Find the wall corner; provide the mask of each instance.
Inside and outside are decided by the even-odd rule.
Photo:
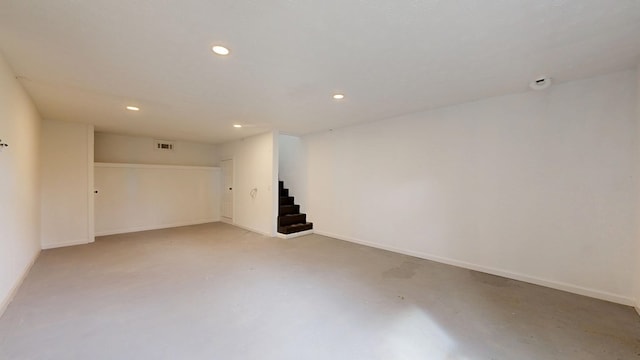
[[[275,237],[277,235],[279,200],[279,188],[278,184],[279,178],[279,130],[273,130],[272,133],[272,178],[271,191],[272,189],[272,218],[271,237]]]

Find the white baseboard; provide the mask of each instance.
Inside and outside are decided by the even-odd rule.
[[[203,219],[192,221],[175,223],[165,224],[150,225],[140,226],[110,230],[96,231],[96,236],[103,236],[143,231],[154,230],[177,227],[195,225],[214,222],[219,222],[221,218],[212,218],[208,219]]]
[[[272,234],[256,229],[246,226],[241,225],[236,223],[231,223],[224,221],[222,222],[224,222],[234,226],[237,227],[241,228],[245,230],[260,234],[261,235],[269,237],[272,237]]]
[[[331,237],[336,239],[355,243],[429,260],[468,269],[521,281],[594,298],[630,306],[637,306],[635,300],[629,297],[580,286],[536,277],[499,269],[484,266],[457,260],[409,250],[401,249],[390,246],[383,245],[346,236],[315,230],[315,234]]]
[[[234,222],[232,218],[230,218],[222,216],[219,221],[227,224],[231,225],[256,233],[260,234],[265,236],[272,237],[272,234],[250,227],[238,224]]]
[[[44,250],[63,247],[87,244],[93,242],[93,241],[86,239],[80,239],[82,240],[71,241],[62,243],[42,244],[41,248]]]
[[[14,284],[10,290],[7,295],[0,303],[0,318],[2,316],[14,298],[17,292],[27,276],[38,257],[40,253],[39,250],[23,270],[21,275]]]
[[[299,237],[307,235],[312,234],[314,233],[313,229],[308,230],[290,234],[286,234],[278,233],[277,232],[276,237],[284,239],[290,239]]]

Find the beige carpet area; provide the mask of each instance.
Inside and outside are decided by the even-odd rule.
[[[223,360],[392,359],[640,359],[640,318],[632,308],[315,235],[286,240],[261,236],[221,222],[196,226],[101,237],[94,244],[43,251],[6,313],[0,319],[0,359],[219,359]]]

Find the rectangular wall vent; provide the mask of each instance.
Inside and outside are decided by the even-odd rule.
[[[154,147],[156,150],[173,151],[174,149],[174,142],[165,140],[154,140]]]

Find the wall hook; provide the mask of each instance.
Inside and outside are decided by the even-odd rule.
[[[10,146],[9,145],[5,143],[4,144],[0,138],[0,150],[3,148]]]

